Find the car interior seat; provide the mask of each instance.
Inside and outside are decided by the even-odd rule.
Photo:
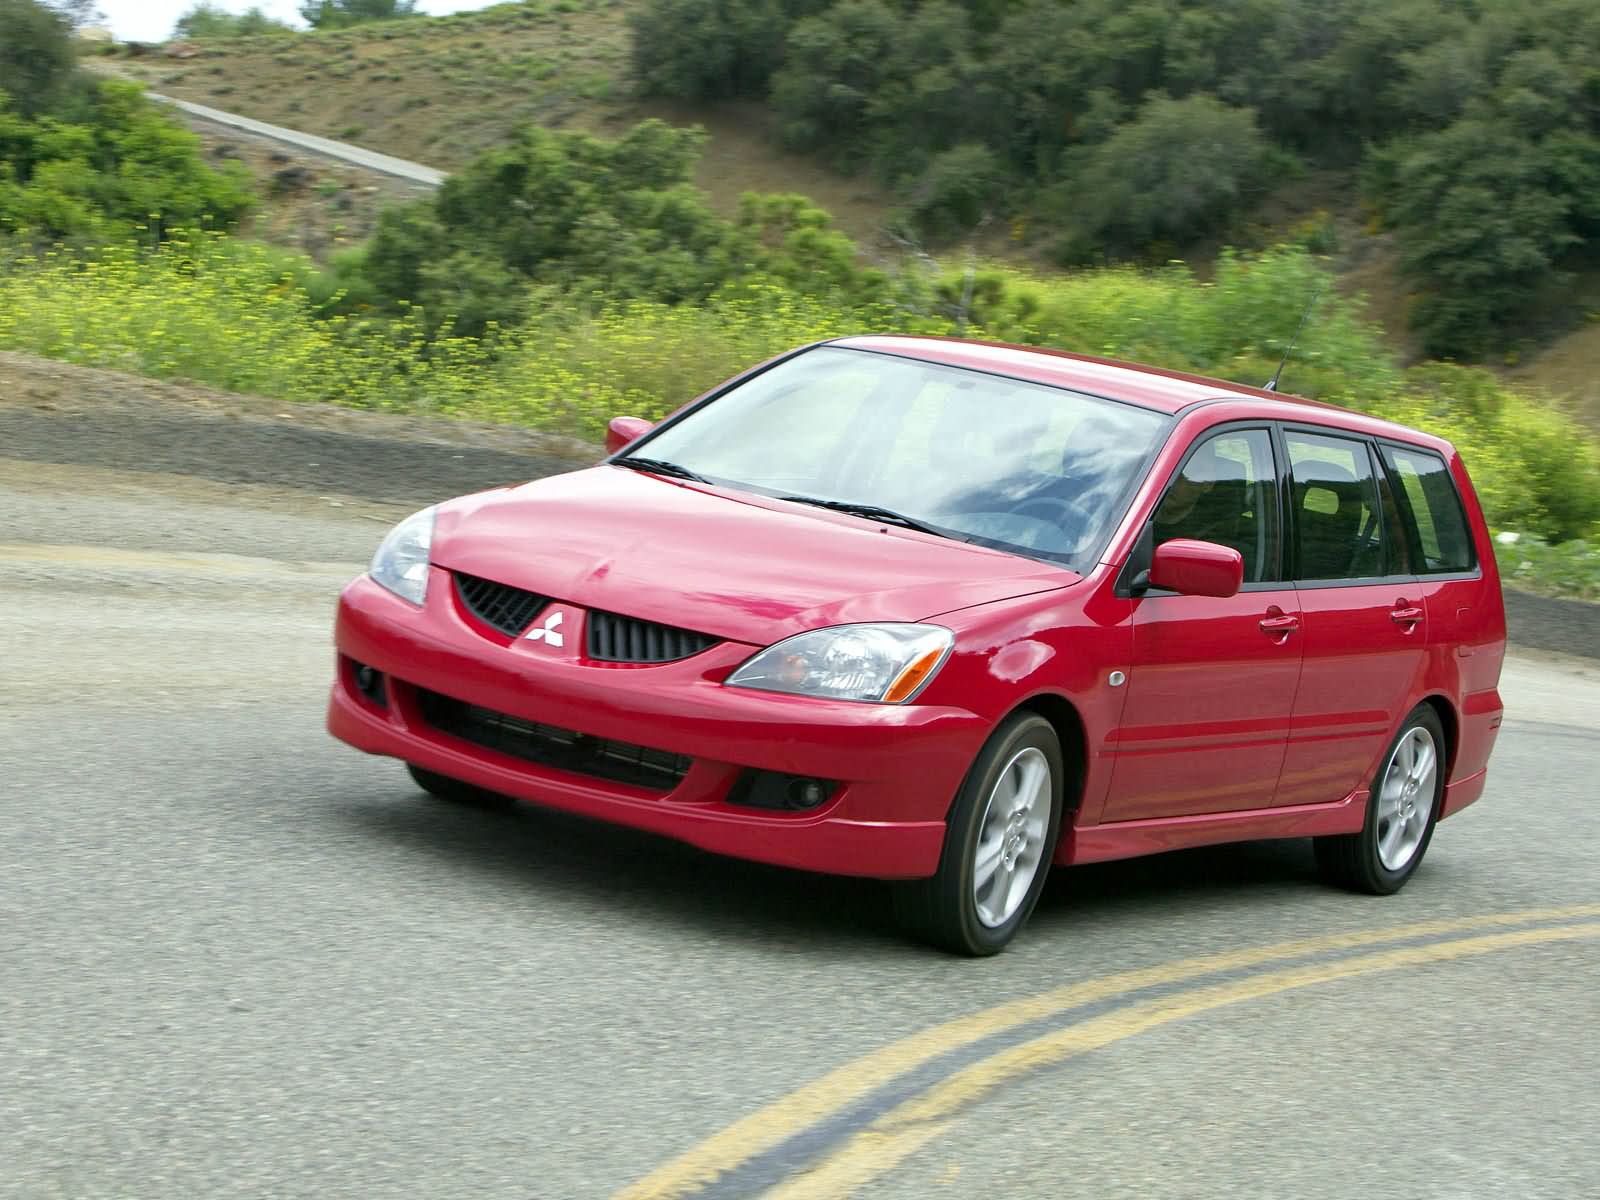
[[[1361,547],[1361,524],[1366,505],[1362,486],[1348,468],[1327,460],[1307,460],[1294,465],[1293,503],[1298,532],[1300,577],[1308,579],[1341,579],[1359,575],[1356,565]]]
[[[1213,453],[1202,463],[1198,454],[1185,468],[1185,475],[1197,482],[1207,482],[1211,485],[1197,500],[1187,522],[1195,531],[1192,536],[1237,550],[1242,556],[1244,565],[1243,578],[1247,583],[1259,580],[1261,557],[1256,522],[1249,517],[1255,510],[1244,464]]]

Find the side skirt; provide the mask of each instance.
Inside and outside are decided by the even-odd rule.
[[[1054,865],[1116,860],[1199,846],[1229,842],[1308,837],[1354,833],[1362,829],[1369,792],[1363,788],[1336,802],[1321,804],[1108,823],[1066,830],[1057,848]]]

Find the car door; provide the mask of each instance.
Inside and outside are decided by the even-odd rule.
[[[1368,785],[1373,766],[1403,715],[1426,657],[1426,610],[1416,577],[1410,571],[1405,539],[1397,534],[1398,518],[1373,446],[1363,437],[1321,429],[1286,427],[1280,435],[1290,478],[1288,493],[1290,559],[1299,594],[1304,660],[1276,802],[1279,806],[1335,802]]]
[[[1300,669],[1298,593],[1282,574],[1280,492],[1273,437],[1268,426],[1227,427],[1196,442],[1170,484],[1150,524],[1153,544],[1179,537],[1216,542],[1239,550],[1245,565],[1243,590],[1227,600],[1149,591],[1136,601],[1128,690],[1103,821],[1121,821],[1270,807],[1277,787]]]

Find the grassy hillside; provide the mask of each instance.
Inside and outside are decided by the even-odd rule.
[[[536,0],[443,18],[413,18],[321,33],[198,41],[164,50],[117,58],[114,67],[163,92],[454,170],[526,123],[615,136],[645,115],[705,127],[710,134],[694,179],[721,213],[732,216],[741,192],[802,192],[828,210],[871,258],[893,256],[897,243],[883,236],[898,198],[863,173],[849,177],[825,166],[826,156],[787,153],[779,148],[777,119],[769,106],[754,99],[696,102],[637,98],[630,72],[629,15],[643,0]],[[1365,297],[1368,313],[1403,362],[1418,358],[1416,339],[1405,328],[1414,295],[1401,275],[1394,236],[1375,232],[1352,171],[1335,169],[1284,177],[1220,235],[1162,249],[1193,264],[1203,279],[1223,242],[1258,248],[1312,229],[1334,266],[1342,294]],[[1600,430],[1600,335],[1592,323],[1569,331],[1558,323],[1529,329],[1501,369],[1518,382],[1566,396],[1586,424]],[[955,262],[970,244],[984,257],[1039,263],[1041,219],[996,221],[948,247]],[[367,223],[330,212],[331,236],[306,237],[302,218],[277,214],[278,198],[269,187],[259,230],[312,250],[364,233]],[[301,193],[298,212],[314,211],[327,197]]]
[[[816,199],[858,242],[872,244],[888,207],[888,197],[868,181],[843,177],[807,156],[784,153],[771,135],[771,115],[759,104],[707,105],[633,99],[629,73],[629,37],[624,0],[550,0],[546,3],[510,4],[447,17],[402,19],[327,32],[193,41],[181,46],[194,57],[170,57],[171,48],[108,60],[106,64],[162,93],[366,147],[447,170],[458,168],[526,123],[614,135],[644,117],[656,116],[676,124],[701,124],[712,134],[695,179],[721,211],[731,216],[742,191],[797,191]]]
[[[1570,404],[1574,413],[1591,429],[1600,432],[1600,319],[1595,319],[1535,350],[1526,360],[1508,369],[1505,374],[1515,383],[1541,390]]]

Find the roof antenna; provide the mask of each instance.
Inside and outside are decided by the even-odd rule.
[[[1264,386],[1263,391],[1277,392],[1281,374],[1310,316],[1326,285],[1326,280],[1320,282],[1310,301],[1294,334],[1291,339],[1273,376]]]

